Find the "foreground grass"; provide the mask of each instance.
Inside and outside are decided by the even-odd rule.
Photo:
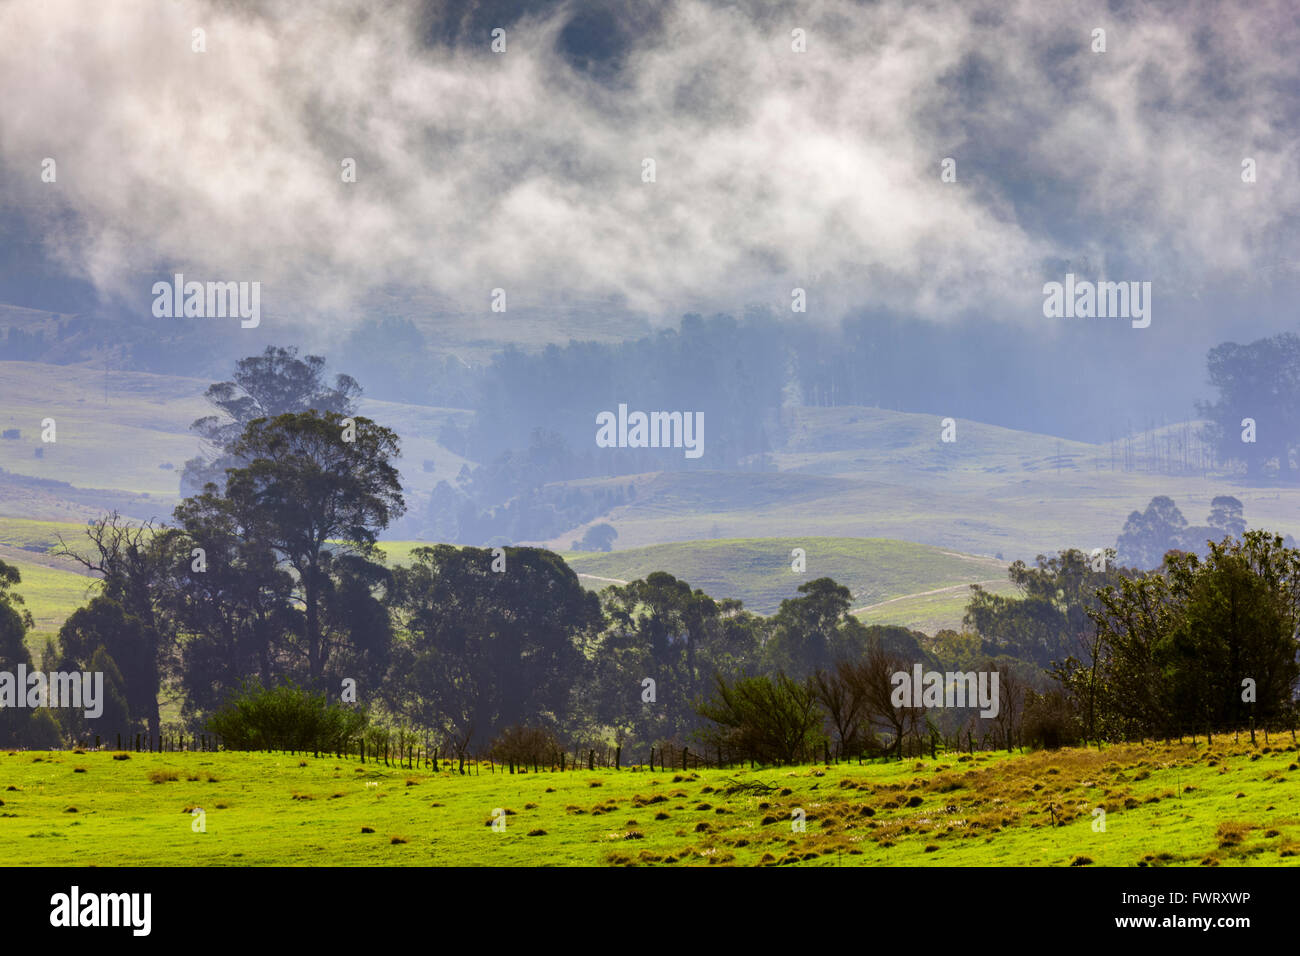
[[[14,752],[0,755],[0,865],[513,865],[724,864],[1016,866],[1108,865],[1292,865],[1300,861],[1300,811],[1293,799],[1300,780],[1294,743],[1252,749],[1220,737],[1214,745],[1131,746],[1025,754],[948,755],[936,761],[691,772],[633,770],[464,776],[323,758],[238,753],[144,754]],[[793,832],[791,818],[797,808],[806,813],[806,831]],[[206,833],[192,830],[194,807],[204,809]],[[1105,832],[1093,831],[1095,808],[1105,809]],[[505,832],[490,826],[495,809],[505,811]],[[735,790],[746,783],[770,790]]]

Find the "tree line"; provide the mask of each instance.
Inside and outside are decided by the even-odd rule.
[[[220,723],[228,740],[237,739],[231,714],[275,712],[261,697],[290,687],[373,722],[428,732],[462,754],[526,740],[639,747],[695,742],[764,760],[889,753],[966,741],[967,746],[1050,745],[1220,729],[1252,720],[1282,726],[1294,719],[1296,631],[1300,621],[1300,553],[1261,531],[1235,535],[1239,513],[1224,505],[1228,528],[1207,556],[1172,551],[1155,572],[1132,569],[1073,550],[1010,567],[1015,597],[973,588],[962,629],[929,635],[899,627],[866,626],[851,614],[851,591],[828,577],[807,581],[768,618],[751,613],[737,600],[715,598],[664,571],[592,594],[560,556],[540,548],[428,546],[390,567],[377,544],[380,533],[406,509],[395,462],[401,451],[396,433],[355,413],[356,384],[344,376],[326,384],[322,364],[270,348],[209,393],[226,417],[208,422],[209,457],[186,469],[197,478],[223,473],[181,501],[168,525],[135,524],[112,513],[90,524],[84,542],[64,542],[61,550],[98,578],[97,592],[43,648],[43,669],[102,671],[109,703],[96,726],[161,732],[160,696],[175,695],[188,731]],[[918,665],[950,682],[955,672],[997,672],[1001,706],[990,716],[894,697],[896,676]],[[0,729],[11,745],[94,732],[79,711],[5,712]],[[0,563],[0,664],[30,664],[18,571]],[[324,727],[349,725],[317,714]]]

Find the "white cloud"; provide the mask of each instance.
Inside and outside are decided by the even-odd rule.
[[[358,310],[379,287],[402,287],[458,310],[485,310],[492,287],[506,287],[512,308],[616,297],[656,317],[759,301],[786,309],[791,286],[805,286],[814,315],[866,302],[945,318],[973,309],[1037,314],[1044,259],[1089,253],[1094,262],[1123,262],[1160,286],[1251,275],[1276,250],[1300,204],[1294,118],[1296,25],[1284,5],[1138,7],[1120,16],[1104,5],[811,2],[796,9],[683,1],[665,6],[660,27],[633,45],[615,82],[603,85],[569,65],[555,42],[572,8],[508,26],[508,53],[421,44],[414,5],[271,3],[262,14],[218,3],[0,1],[0,154],[5,200],[74,211],[75,229],[48,227],[51,251],[106,293],[134,297],[174,268],[195,277],[262,280],[268,309]],[[1259,183],[1246,187],[1238,178],[1243,156],[1259,160]],[[939,183],[939,161],[957,157],[959,183]],[[43,156],[59,161],[58,184],[39,183]],[[1108,53],[1090,53],[1091,29],[1107,28]],[[807,30],[808,53],[790,52],[790,28]],[[340,182],[342,158],[357,159],[358,183]],[[640,182],[642,158],[656,159],[657,183]],[[193,28],[206,30],[207,53],[190,52]]]

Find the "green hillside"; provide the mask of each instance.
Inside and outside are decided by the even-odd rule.
[[[981,582],[997,587],[1006,584],[1006,563],[994,559],[961,554],[903,541],[870,538],[794,537],[783,538],[707,540],[658,545],[601,553],[565,552],[566,559],[590,588],[598,589],[615,580],[632,580],[658,570],[665,570],[716,597],[740,598],[749,609],[766,615],[775,611],[783,598],[798,597],[797,586],[815,578],[828,576],[851,588],[855,609],[936,589],[957,588],[949,593],[950,600],[960,599],[960,607],[949,608],[936,617],[932,608],[925,611],[948,626],[959,625],[966,584]],[[896,609],[889,605],[863,614],[872,623],[911,623],[918,606],[900,603]],[[801,547],[806,552],[806,572],[792,571],[792,550]]]
[[[565,558],[593,591],[663,569],[718,598],[739,597],[749,609],[765,614],[774,612],[782,599],[797,596],[798,584],[827,575],[851,588],[860,618],[870,623],[901,624],[930,634],[944,627],[959,628],[970,584],[980,582],[998,593],[1010,593],[1004,562],[901,541],[845,538],[742,539],[683,542],[604,553],[564,552]],[[17,566],[24,577],[19,589],[37,621],[39,635],[55,632],[67,615],[85,602],[90,579],[78,573],[75,564],[49,556],[60,533],[74,547],[83,540],[84,525],[0,518],[0,559]],[[406,563],[412,550],[425,542],[387,541],[380,544],[390,563]],[[806,551],[807,572],[799,575],[791,570],[791,551],[798,546]]]

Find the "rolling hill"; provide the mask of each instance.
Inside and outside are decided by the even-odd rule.
[[[798,596],[798,585],[826,575],[851,588],[855,611],[867,622],[901,624],[932,632],[940,627],[959,627],[970,583],[982,583],[999,593],[1008,588],[1005,562],[897,540],[810,537],[806,538],[731,539],[664,544],[603,553],[565,552],[565,558],[591,588],[642,577],[656,570],[666,571],[717,598],[739,598],[748,609],[764,615],[774,613],[783,599]],[[806,572],[792,571],[792,550],[801,547],[806,553]],[[922,597],[939,598],[932,592],[940,592],[946,600],[926,603]]]
[[[1128,445],[1075,442],[956,418],[956,441],[940,441],[940,416],[863,407],[785,408],[767,470],[658,472],[562,483],[577,486],[611,483],[635,488],[635,498],[549,539],[514,541],[565,550],[592,524],[605,521],[616,527],[618,551],[691,541],[834,538],[890,539],[1007,562],[1060,549],[1113,546],[1127,516],[1160,494],[1173,496],[1191,524],[1202,524],[1213,496],[1230,493],[1242,500],[1249,525],[1300,536],[1300,488],[1203,473],[1161,474],[1159,462],[1177,461],[1191,426],[1156,428]],[[0,439],[0,515],[79,523],[114,508],[133,518],[167,518],[176,502],[179,467],[199,448],[188,424],[210,410],[202,398],[206,380],[69,365],[0,361],[0,430],[12,437]],[[402,474],[408,493],[408,516],[389,532],[396,539],[420,535],[429,493],[440,480],[452,481],[469,462],[437,442],[444,424],[465,425],[473,412],[364,399],[361,413],[397,430],[403,445]],[[952,620],[952,593],[922,594],[958,582],[940,579],[915,588],[866,593],[863,606],[896,600],[887,610],[915,620]],[[1122,462],[1140,445],[1150,470],[1124,470]],[[50,417],[57,423],[57,443],[41,442],[41,422]]]

